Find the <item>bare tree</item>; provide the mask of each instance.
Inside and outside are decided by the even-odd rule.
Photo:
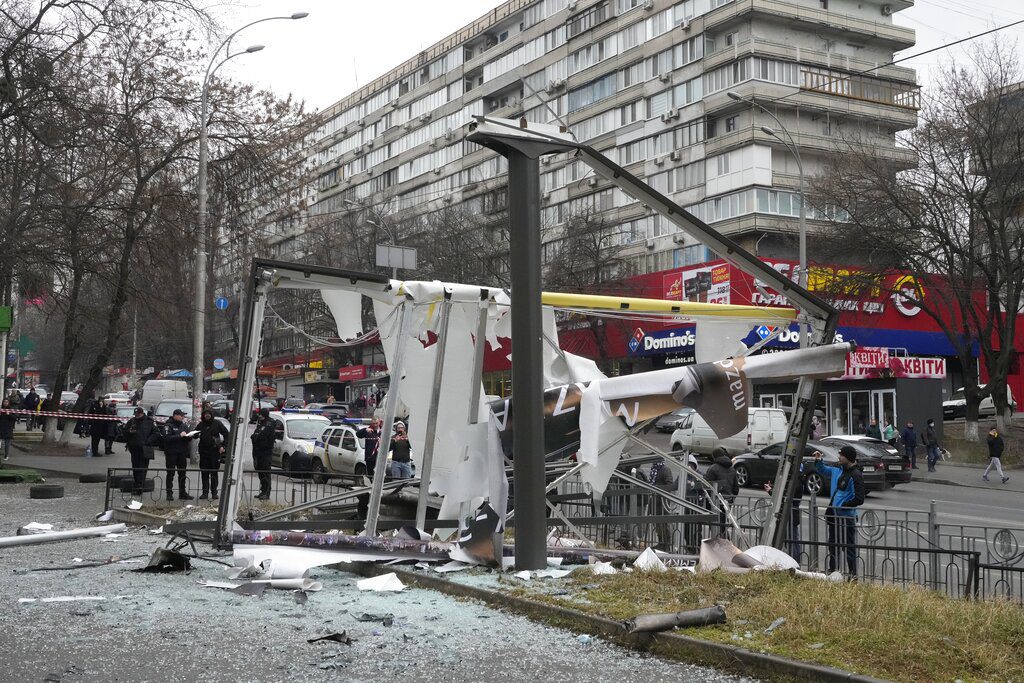
[[[995,42],[973,51],[971,62],[955,64],[944,72],[922,108],[919,127],[906,136],[903,144],[915,154],[916,169],[873,153],[867,146],[850,139],[814,189],[819,208],[833,218],[829,237],[846,258],[858,257],[867,263],[871,272],[853,276],[870,278],[874,287],[893,282],[892,294],[935,320],[956,350],[964,370],[967,407],[967,439],[977,440],[978,403],[985,395],[992,395],[1001,427],[1008,417],[1006,382],[1013,356],[1015,324],[1024,291],[1024,235],[1019,209],[1024,189],[1024,93],[1020,92],[1021,70],[1014,51]],[[972,351],[976,344],[990,376],[986,386],[980,389]]]

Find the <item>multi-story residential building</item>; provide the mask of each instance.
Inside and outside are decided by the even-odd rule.
[[[429,214],[457,206],[470,215],[486,216],[504,209],[504,159],[464,139],[471,117],[484,114],[567,125],[579,140],[588,142],[710,224],[759,254],[786,258],[795,255],[800,175],[787,141],[798,146],[806,175],[813,175],[842,141],[854,139],[886,156],[913,163],[913,155],[897,146],[896,134],[917,124],[918,89],[915,71],[890,64],[895,52],[914,45],[914,31],[894,24],[892,14],[913,4],[910,0],[510,0],[325,110],[311,140],[311,160],[318,172],[304,220],[316,222],[367,210],[392,223],[428,225]],[[557,228],[581,212],[597,213],[614,230],[608,247],[631,262],[633,272],[646,273],[705,261],[715,256],[647,208],[595,176],[582,164],[562,155],[543,160],[542,185],[545,259],[557,258],[562,235]],[[729,91],[766,106],[783,125],[749,103],[729,97]],[[301,228],[278,241],[301,240]],[[812,235],[819,216],[809,214]],[[494,271],[504,262],[497,254]]]

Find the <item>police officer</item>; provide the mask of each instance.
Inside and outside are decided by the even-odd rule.
[[[255,498],[265,500],[269,499],[271,490],[271,482],[272,452],[275,439],[275,421],[269,419],[269,408],[261,408],[255,430],[251,437],[253,448],[253,458],[260,485],[260,492]]]
[[[228,438],[228,432],[221,422],[214,419],[212,410],[204,408],[198,427],[198,449],[200,461],[202,488],[201,500],[207,499],[212,492],[212,500],[218,500],[218,476],[221,463],[221,456],[224,452],[223,442]]]
[[[184,420],[185,413],[179,409],[175,409],[165,426],[163,441],[165,454],[167,478],[166,483],[166,497],[168,501],[173,501],[173,483],[175,470],[177,470],[179,489],[179,499],[184,500],[190,500],[194,498],[187,492],[186,483],[186,470],[189,454],[189,445],[190,438]]]

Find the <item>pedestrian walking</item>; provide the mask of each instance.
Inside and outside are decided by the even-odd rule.
[[[392,457],[392,464],[391,471],[392,479],[407,479],[412,478],[411,447],[404,422],[399,421],[395,423],[395,433],[391,439],[390,450]]]
[[[199,498],[204,500],[211,496],[214,501],[218,499],[219,472],[221,465],[221,457],[224,452],[224,444],[228,437],[228,430],[218,421],[214,419],[212,410],[204,408],[198,427],[198,449],[201,472],[202,492]]]
[[[983,480],[989,481],[988,474],[994,466],[1001,479],[1002,484],[1006,484],[1009,479],[1004,473],[1001,462],[1001,458],[1005,445],[1003,439],[995,426],[988,432],[987,442],[990,461],[983,474]]]
[[[10,448],[13,437],[15,425],[17,421],[17,416],[11,412],[12,408],[10,399],[4,398],[0,404],[0,440],[3,446],[3,460],[8,462],[9,458]]]
[[[890,420],[886,420],[882,434],[884,440],[892,446],[895,446],[897,441],[898,435],[897,431]]]
[[[373,477],[376,466],[378,454],[381,424],[381,420],[377,419],[373,419],[368,427],[364,427],[356,431],[356,436],[364,440],[364,459],[368,476]]]
[[[721,503],[718,499],[712,499],[712,504],[719,509],[719,536],[724,536],[727,528],[727,512],[739,491],[739,481],[731,459],[724,447],[719,446],[712,451],[713,463],[705,475],[706,481],[711,485],[717,484],[718,492],[725,502]]]
[[[909,460],[911,465],[912,469],[918,469],[916,465],[916,449],[918,445],[918,436],[912,421],[908,421],[904,430],[901,432],[900,437],[904,446],[905,456],[905,460]]]
[[[866,430],[865,434],[867,437],[882,440],[882,433],[879,427],[876,419],[871,419],[869,425]]]
[[[134,416],[126,423],[125,430],[126,443],[130,454],[134,480],[133,495],[140,495],[144,492],[149,463],[154,457],[154,447],[158,437],[156,426],[151,417],[146,415],[144,410],[140,407],[135,407]]]
[[[830,483],[831,497],[826,511],[827,539],[829,554],[827,564],[829,573],[836,571],[841,553],[845,551],[849,575],[854,578],[857,576],[856,522],[857,516],[856,508],[863,504],[865,497],[865,488],[862,471],[856,464],[856,452],[852,446],[847,445],[840,447],[838,467],[824,464],[820,450],[814,453],[815,469],[820,475],[829,479]]]
[[[165,432],[163,438],[166,466],[166,498],[169,502],[174,500],[173,490],[174,476],[176,471],[179,485],[179,499],[184,500],[190,500],[194,498],[187,492],[186,470],[188,462],[190,437],[184,422],[185,413],[179,409],[175,409],[164,428]]]
[[[256,498],[262,500],[269,499],[271,492],[271,474],[273,445],[276,439],[275,430],[277,421],[269,419],[269,408],[261,408],[258,414],[256,427],[251,437],[253,448],[253,458],[260,486],[260,491]]]
[[[100,452],[100,442],[105,438],[108,425],[107,420],[102,418],[108,417],[108,413],[104,401],[101,399],[92,401],[86,413],[91,416],[89,420],[89,429],[92,457],[99,457],[104,454]]]
[[[941,458],[940,451],[940,446],[937,435],[934,419],[928,419],[924,439],[924,444],[926,448],[928,469],[929,472],[936,472],[935,464]]]

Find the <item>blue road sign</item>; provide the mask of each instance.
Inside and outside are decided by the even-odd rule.
[[[229,300],[225,297],[219,297],[215,299],[215,307],[219,310],[226,310],[229,306]]]
[[[213,362],[213,368],[219,371],[224,369],[225,365],[225,361],[220,358],[216,358]]]

